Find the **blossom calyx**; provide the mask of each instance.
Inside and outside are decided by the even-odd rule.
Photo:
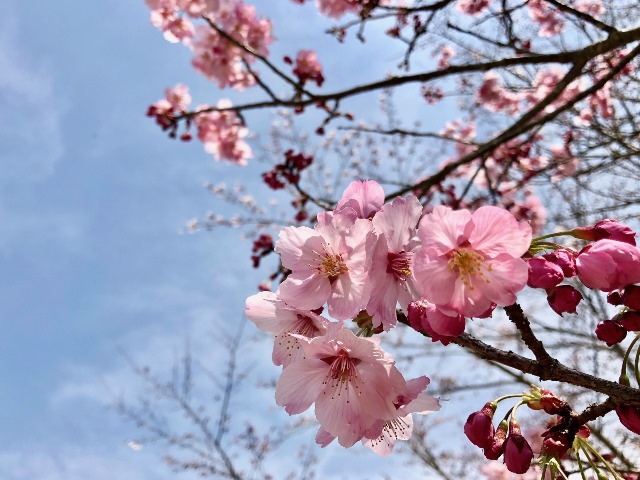
[[[555,394],[549,390],[541,388],[537,386],[532,386],[532,389],[523,395],[523,400],[532,410],[544,410],[547,414],[554,415],[558,414],[568,406],[566,402],[555,396]]]
[[[481,410],[470,414],[464,426],[464,430],[465,434],[472,443],[477,446],[484,449],[490,446],[493,440],[495,432],[492,421],[497,406],[497,402],[487,402]]]

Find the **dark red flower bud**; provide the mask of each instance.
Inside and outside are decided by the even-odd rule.
[[[500,424],[498,428],[495,432],[490,444],[484,448],[484,454],[487,459],[492,460],[496,460],[502,455],[504,443],[507,436],[508,423],[505,419]]]
[[[609,346],[619,343],[625,338],[628,332],[625,328],[615,321],[609,320],[605,320],[598,323],[595,331],[597,338],[605,342]]]
[[[612,305],[617,306],[621,305],[622,303],[622,296],[620,292],[615,290],[610,292],[609,292],[607,296],[607,302]]]
[[[577,434],[576,435],[581,438],[585,439],[589,437],[590,435],[590,428],[586,425],[581,425],[578,430]]]
[[[563,313],[576,313],[578,304],[579,304],[583,297],[572,285],[560,285],[558,286],[547,290],[547,300],[550,306],[557,314],[562,316]]]
[[[620,406],[616,408],[616,413],[622,425],[635,434],[640,435],[640,407],[624,406]]]
[[[495,402],[487,402],[481,410],[470,414],[464,426],[464,431],[469,440],[475,445],[481,448],[489,447],[494,437],[494,427],[492,423],[493,418],[497,405]]]
[[[572,443],[564,433],[551,433],[547,431],[546,433],[546,437],[542,444],[541,454],[555,457],[559,459],[565,456],[565,455],[571,447]]]
[[[613,219],[605,219],[598,222],[593,227],[583,227],[575,228],[572,232],[575,237],[585,240],[595,241],[605,239],[615,240],[636,246],[635,238],[636,234],[630,227],[619,223]]]
[[[565,278],[561,267],[549,261],[542,257],[534,257],[527,260],[529,271],[527,286],[534,288],[542,288],[547,289],[557,286]]]
[[[625,330],[630,331],[640,331],[640,312],[634,310],[630,310],[623,313],[617,316],[616,320]]]
[[[524,474],[530,467],[533,456],[533,452],[528,442],[520,433],[520,428],[516,420],[512,419],[510,426],[510,433],[504,444],[504,462],[510,472],[518,474]]]
[[[625,287],[622,295],[622,303],[626,306],[632,309],[636,310],[640,310],[640,285],[630,285]]]

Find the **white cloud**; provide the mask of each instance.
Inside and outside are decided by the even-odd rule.
[[[39,181],[51,175],[64,152],[59,110],[53,80],[45,66],[35,64],[29,59],[23,56],[18,39],[16,21],[11,21],[8,14],[0,24],[0,146],[0,183]]]

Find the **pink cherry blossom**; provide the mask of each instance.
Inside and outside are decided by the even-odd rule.
[[[558,11],[548,6],[548,4],[543,0],[529,0],[527,4],[530,16],[534,21],[540,25],[540,29],[538,35],[542,37],[549,37],[554,36],[562,32],[564,28],[564,20]]]
[[[275,250],[281,257],[282,265],[293,271],[280,286],[279,296],[290,305],[302,309],[309,310],[321,307],[327,302],[329,313],[333,318],[340,320],[355,317],[368,303],[371,290],[371,283],[368,277],[371,263],[371,256],[376,240],[370,220],[356,219],[351,209],[342,213],[320,214],[318,223],[314,229],[306,227],[288,227],[281,231]]]
[[[278,298],[274,292],[261,292],[246,299],[246,316],[254,322],[259,329],[275,335],[272,359],[274,364],[286,366],[295,361],[302,359],[304,355],[298,336],[290,335],[294,334],[308,338],[312,338],[326,334],[328,321],[314,312],[294,309]]]
[[[487,72],[484,77],[483,82],[478,91],[476,96],[477,102],[490,111],[495,112],[505,112],[511,115],[516,114],[520,108],[520,96],[504,88],[500,83],[500,78],[498,74],[493,72]]]
[[[169,102],[173,111],[180,112],[185,112],[191,103],[191,98],[188,87],[183,84],[178,84],[172,88],[166,88],[164,92],[166,100]]]
[[[380,234],[373,256],[370,278],[372,285],[371,297],[367,306],[367,311],[373,318],[373,326],[382,325],[385,331],[396,325],[396,305],[399,301],[402,308],[406,313],[408,304],[415,298],[420,297],[411,271],[414,252],[419,246],[416,234],[416,228],[422,212],[422,206],[415,196],[410,195],[405,199],[398,197],[391,202],[383,205],[381,210],[374,216],[372,221],[375,233]]]
[[[192,44],[195,57],[192,61],[193,67],[213,82],[217,83],[221,89],[230,85],[239,91],[254,84],[255,80],[250,72],[244,66],[243,61],[251,64],[255,62],[256,58],[231,42],[208,25],[200,25],[196,30],[196,34]],[[271,30],[271,22],[265,19],[258,18],[254,7],[240,2],[231,2],[217,12],[212,20],[239,43],[247,46],[264,56],[269,55],[268,47],[272,41]]]
[[[444,345],[448,345],[452,339],[462,334],[465,328],[465,318],[460,314],[449,315],[442,312],[434,305],[422,299],[421,300],[410,303],[408,307],[408,319],[412,327],[418,331],[423,331],[430,335],[433,342],[439,341]]]
[[[486,312],[493,303],[504,306],[513,304],[516,299],[515,294],[525,287],[528,275],[527,263],[521,257],[529,248],[532,236],[531,227],[525,222],[520,223],[506,210],[490,206],[481,207],[472,214],[466,210],[454,211],[448,207],[436,206],[431,214],[423,216],[418,231],[422,245],[416,254],[414,262],[414,274],[426,300],[437,305],[444,313],[459,314],[468,317],[476,317]]]
[[[587,14],[597,19],[604,14],[605,8],[600,0],[577,0],[574,7],[577,10]]]
[[[580,252],[576,259],[577,274],[583,284],[589,288],[601,290],[607,292],[623,288],[629,285],[640,282],[640,250],[636,247],[627,243],[608,239],[603,239],[587,246]]]
[[[354,181],[346,188],[341,198],[337,203],[335,211],[339,212],[346,208],[353,210],[356,214],[358,218],[369,219],[373,217],[382,207],[385,197],[383,189],[377,182],[370,180],[364,181]]]
[[[248,135],[248,131],[242,124],[236,113],[230,110],[200,113],[195,116],[193,123],[197,127],[198,137],[204,144],[206,152],[213,154],[217,160],[227,160],[242,166],[247,165],[247,160],[253,156],[251,149],[243,139]],[[227,100],[219,100],[217,108],[231,108],[231,102]],[[198,111],[209,107],[205,105],[198,108]]]
[[[576,309],[583,297],[572,285],[561,285],[547,290],[547,300],[550,306],[557,314],[562,316],[565,313],[576,313]]]
[[[315,403],[315,413],[324,433],[319,432],[320,441],[326,444],[330,437],[337,437],[340,444],[345,447],[350,447],[379,420],[387,421],[397,418],[398,413],[394,402],[400,392],[406,392],[406,382],[395,366],[392,357],[381,349],[373,339],[358,337],[339,323],[332,323],[325,336],[308,339],[301,338],[305,357],[285,367],[277,384],[275,396],[277,404],[284,407],[290,415],[302,413]]]
[[[396,417],[387,421],[378,420],[374,426],[365,433],[365,437],[362,441],[363,444],[381,456],[386,456],[391,454],[397,440],[409,440],[413,430],[413,413],[423,415],[440,410],[439,399],[423,393],[430,381],[426,376],[406,381],[406,391],[396,397],[394,403],[396,410]]]
[[[444,45],[440,50],[440,54],[438,58],[438,69],[444,69],[449,67],[451,58],[455,57],[456,51],[452,47],[448,45]]]
[[[188,15],[193,18],[198,18],[204,15],[215,13],[220,7],[220,0],[176,0],[178,8],[184,11]]]
[[[481,13],[488,8],[491,0],[458,0],[456,4],[456,9],[462,13],[469,15],[477,15]]]
[[[308,81],[315,81],[318,87],[322,86],[324,79],[322,71],[322,67],[318,60],[316,52],[311,50],[300,50],[297,55],[295,62],[295,66],[292,73],[297,76],[302,84]]]

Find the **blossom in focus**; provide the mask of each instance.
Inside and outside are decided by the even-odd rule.
[[[281,231],[275,250],[281,257],[282,266],[293,271],[281,285],[279,292],[280,298],[290,305],[305,310],[313,310],[328,303],[329,315],[338,320],[342,320],[355,317],[368,303],[371,290],[369,275],[371,256],[376,240],[370,220],[356,219],[352,209],[344,212],[331,214],[326,212],[318,216],[318,223],[314,229],[306,227],[288,227]]]
[[[577,274],[582,283],[589,288],[608,292],[626,287],[626,286],[640,282],[640,250],[633,245],[615,240],[604,239],[588,245],[580,252],[576,259]]]
[[[475,317],[483,315],[494,304],[504,306],[513,304],[516,299],[515,294],[525,287],[528,276],[527,262],[520,258],[530,247],[532,234],[531,228],[526,222],[519,223],[508,211],[492,206],[481,207],[472,214],[467,210],[455,211],[447,207],[437,206],[421,219],[418,230],[421,246],[414,258],[414,273],[424,298],[435,305],[444,313]]]
[[[315,403],[315,415],[325,433],[319,440],[327,441],[329,436],[337,437],[341,446],[350,447],[364,435],[379,420],[385,421],[397,418],[398,414],[395,403],[399,392],[405,392],[407,387],[403,377],[394,365],[393,358],[379,347],[377,341],[369,338],[358,337],[339,323],[331,323],[325,336],[308,339],[301,338],[305,357],[285,367],[277,383],[275,396],[277,404],[284,407],[290,415],[302,413]]]
[[[391,202],[383,205],[380,211],[375,214],[372,221],[374,232],[379,235],[373,255],[370,276],[372,284],[371,296],[366,308],[367,312],[372,316],[374,328],[381,325],[385,331],[396,325],[396,306],[398,301],[405,313],[410,302],[419,295],[411,269],[413,256],[419,245],[416,235],[416,228],[422,212],[422,206],[415,196],[409,195],[405,199],[398,197]]]
[[[439,399],[423,393],[430,381],[426,376],[406,381],[406,390],[393,401],[397,411],[397,417],[386,421],[378,420],[371,429],[366,432],[362,441],[363,444],[381,456],[386,456],[391,454],[397,440],[409,440],[413,430],[413,421],[412,414],[427,414],[440,410]]]
[[[371,219],[383,206],[385,197],[384,192],[379,183],[370,180],[358,181],[351,182],[345,190],[341,198],[336,205],[335,211],[339,212],[346,208],[352,209],[356,214],[358,218],[367,219]]]
[[[243,139],[248,135],[248,131],[243,125],[237,114],[231,110],[198,113],[194,118],[193,122],[197,129],[198,138],[204,143],[205,151],[214,155],[217,160],[227,160],[242,166],[247,166],[247,160],[253,156],[252,150]],[[223,109],[231,107],[231,102],[223,99],[218,102],[217,108]],[[209,106],[202,106],[197,110],[203,110]]]
[[[275,335],[272,359],[274,364],[286,366],[295,361],[302,359],[304,355],[298,336],[313,338],[324,335],[327,329],[328,321],[314,312],[294,309],[278,298],[274,292],[261,292],[246,299],[246,316],[254,322],[259,329]]]

